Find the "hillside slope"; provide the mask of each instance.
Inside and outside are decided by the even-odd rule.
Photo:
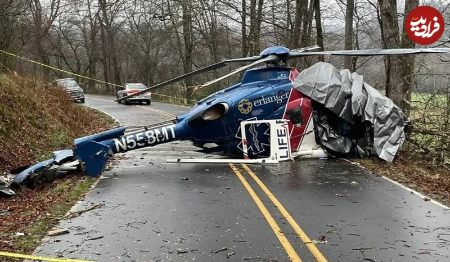
[[[41,82],[30,78],[7,75],[0,75],[0,175],[4,172],[25,165],[33,164],[40,160],[48,159],[55,150],[73,148],[73,139],[111,128],[115,123],[109,116],[70,101],[65,91],[48,86]],[[0,222],[0,251],[8,251],[23,254],[31,254],[39,244],[43,236],[68,212],[70,208],[88,192],[96,179],[88,178],[82,174],[75,174],[62,179],[58,179],[51,183],[40,185],[32,189],[25,188],[12,197],[8,198],[0,198],[0,213],[2,218]],[[0,256],[0,261],[22,261],[11,257]],[[23,233],[22,237],[17,237],[17,232]]]
[[[48,158],[53,151],[72,147],[73,139],[100,131],[112,126],[113,122],[110,118],[98,112],[69,101],[65,91],[48,86],[41,82],[30,78],[7,75],[0,75],[0,174],[11,169],[34,163],[39,160]]]

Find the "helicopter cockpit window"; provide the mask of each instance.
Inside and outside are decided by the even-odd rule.
[[[243,83],[248,83],[258,81],[263,81],[271,79],[285,79],[289,77],[289,71],[283,70],[256,70],[252,71],[247,71],[242,82]]]
[[[302,111],[300,107],[295,107],[295,108],[288,110],[286,113],[290,120],[294,125],[300,126],[304,125],[303,116],[303,115]]]

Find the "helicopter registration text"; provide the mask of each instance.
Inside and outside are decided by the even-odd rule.
[[[175,125],[163,127],[152,129],[153,130],[142,131],[123,136],[119,138],[115,138],[114,141],[116,152],[122,152],[147,146],[152,145],[158,144],[162,142],[168,142],[176,138],[174,129]]]

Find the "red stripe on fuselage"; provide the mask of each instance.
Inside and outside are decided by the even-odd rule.
[[[283,117],[284,119],[291,120],[287,114],[288,111],[293,109],[299,107],[302,113],[303,119],[302,117],[303,123],[293,124],[292,120],[288,122],[290,136],[290,143],[292,152],[298,150],[305,132],[308,123],[312,113],[311,100],[303,94],[291,87],[291,89],[289,97]],[[290,74],[289,79],[293,82],[294,78],[300,73],[294,68],[292,68]]]

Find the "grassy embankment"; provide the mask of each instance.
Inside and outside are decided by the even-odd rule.
[[[96,111],[69,101],[65,91],[53,88],[33,79],[8,75],[0,75],[0,174],[8,170],[49,158],[54,150],[73,148],[73,139],[104,130],[113,126],[114,122],[111,118]],[[28,254],[32,252],[46,233],[89,189],[96,179],[89,179],[81,173],[49,184],[39,186],[32,190],[23,190],[17,195],[11,198],[0,198],[0,211],[2,215],[0,221],[0,251],[10,251],[19,253]],[[14,259],[0,257],[0,261],[14,261]],[[17,236],[17,233],[24,233],[24,236]]]

